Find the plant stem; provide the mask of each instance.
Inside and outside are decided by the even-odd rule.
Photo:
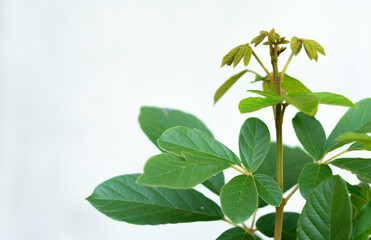
[[[321,164],[326,164],[330,163],[330,161],[340,156],[341,155],[346,153],[350,151],[350,149],[347,149],[343,151],[328,159]]]
[[[251,226],[250,228],[253,229],[255,222],[256,216],[258,209],[259,208],[257,208],[254,213],[253,216]]]
[[[239,225],[235,224],[229,220],[225,218],[223,219],[222,220],[236,227],[241,227]]]
[[[262,76],[256,72],[252,70],[246,69],[246,71],[254,74],[258,76]]]
[[[253,50],[252,49],[252,53],[255,58],[261,66],[271,80],[272,78],[273,80],[273,76],[271,74],[266,68],[259,58]]]
[[[294,188],[288,195],[285,199],[285,205],[288,201],[299,188],[298,183]]]
[[[246,173],[233,165],[231,167],[236,170],[243,174],[247,174]]]
[[[292,52],[287,61],[281,73],[281,77],[282,79],[284,75],[288,66],[296,52],[301,43],[300,39],[299,38],[293,50],[292,51]]]
[[[276,105],[275,116],[276,138],[277,157],[276,162],[276,169],[277,173],[276,174],[277,178],[276,179],[279,186],[282,191],[283,187],[283,152],[282,131],[283,117],[285,106],[283,109],[280,103]],[[274,81],[274,91],[276,95],[281,96],[281,77],[278,70],[278,58],[277,54],[278,50],[278,44],[274,44],[274,46],[270,46],[272,54],[271,55],[271,62],[273,67]],[[284,201],[282,201],[281,205],[276,208],[275,222],[274,239],[277,240],[281,240],[283,219],[283,215]]]

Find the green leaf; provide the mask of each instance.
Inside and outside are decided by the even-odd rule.
[[[309,196],[312,191],[323,181],[328,178],[332,176],[332,172],[331,168],[327,165],[323,164],[311,163],[306,164],[303,169],[299,178],[299,186],[300,192],[304,199],[308,199]]]
[[[242,46],[243,45],[240,45],[236,47],[231,50],[224,56],[222,60],[221,66],[222,68],[225,64],[226,65],[230,66],[233,62],[236,55],[239,51]]]
[[[202,184],[207,188],[214,193],[218,195],[220,195],[221,189],[222,187],[225,183],[224,175],[223,172],[221,172],[210,178],[204,182]]]
[[[317,52],[315,48],[310,41],[311,40],[304,39],[303,44],[304,44],[304,48],[310,60],[315,59],[316,61],[318,60],[318,56]]]
[[[362,143],[356,143],[358,142],[354,143],[349,147],[349,150],[366,150],[363,145]]]
[[[255,75],[257,76],[255,77],[254,81],[249,82],[251,83],[255,83],[256,82],[263,81],[268,77],[266,76]]]
[[[157,146],[157,139],[168,129],[172,127],[178,126],[182,126],[191,128],[195,128],[200,130],[211,136],[213,135],[208,128],[195,116],[178,110],[145,106],[141,108],[139,119],[140,126],[149,139]]]
[[[284,164],[283,169],[284,176],[283,187],[284,192],[288,190],[294,186],[298,181],[301,172],[304,166],[308,163],[313,162],[312,158],[308,155],[301,149],[297,147],[291,147],[284,145],[283,150],[283,160]],[[272,142],[269,149],[268,153],[265,159],[255,173],[256,174],[266,174],[276,180],[276,143]]]
[[[312,94],[315,95],[321,98],[320,101],[321,104],[324,104],[341,106],[355,108],[357,107],[347,98],[339,94],[336,94],[328,92],[318,92]]]
[[[360,127],[355,130],[355,132],[360,133],[371,133],[371,121],[369,122],[367,122]]]
[[[278,206],[281,204],[282,200],[282,191],[276,182],[276,181],[267,175],[263,174],[257,174],[253,176],[255,177],[254,178],[257,189],[258,195],[267,203],[273,206]]]
[[[246,51],[246,47],[244,46],[245,47],[241,47],[237,54],[235,56],[233,64],[233,68],[235,68],[241,60],[244,55],[245,51]]]
[[[293,212],[284,212],[283,217],[282,236],[282,240],[296,240],[296,230],[297,224],[300,214]],[[257,220],[256,225],[257,229],[266,236],[269,237],[273,238],[274,236],[275,220],[275,213],[271,213],[261,217]]]
[[[234,228],[229,229],[221,234],[216,240],[254,240],[254,237],[252,236],[242,228],[238,227],[234,227]]]
[[[352,223],[351,221],[352,213],[351,205],[346,186],[343,180],[338,176],[332,176],[321,182],[313,191],[310,195],[303,209],[297,225],[297,239],[300,240],[304,239],[329,240],[342,240],[350,238]]]
[[[355,191],[353,190],[349,190],[350,189],[351,189],[348,184],[348,189],[350,193],[351,193],[351,203],[356,207],[357,211],[358,214],[367,202],[367,198],[370,199],[371,195],[371,194],[368,188],[366,187],[365,187],[358,185],[352,187],[359,193],[355,193]]]
[[[240,161],[236,155],[228,148],[224,145],[208,135],[199,130],[182,127],[173,127],[173,128],[166,130],[163,134],[158,140],[158,143],[161,148],[166,151],[182,157],[184,156],[184,152],[199,158],[199,163],[203,162],[208,163],[224,162],[229,163],[236,164],[240,164]]]
[[[275,34],[276,36],[275,31],[273,28],[268,34],[268,39],[270,43],[275,43]]]
[[[86,198],[96,209],[112,219],[139,225],[154,225],[172,223],[221,220],[224,217],[218,205],[200,193],[192,189],[188,190],[178,190],[163,188],[141,186],[135,183],[140,174],[133,174],[129,175],[125,175],[112,178],[104,182],[97,186],[92,195]]]
[[[288,103],[294,106],[299,110],[307,115],[312,116],[316,114],[320,100],[321,99],[317,96],[316,96],[311,93],[289,93],[288,95],[284,95],[283,98]]]
[[[308,116],[300,112],[292,119],[293,126],[297,137],[300,142],[306,151],[317,161],[323,157],[324,153],[324,147],[326,139],[325,132],[320,122],[313,117]]]
[[[324,48],[317,42],[313,40],[308,40],[311,44],[314,49],[318,52],[324,56],[326,56]]]
[[[267,35],[268,34],[260,34],[260,35],[254,38],[251,42],[251,44],[255,44],[254,46],[256,47],[258,45],[264,40]]]
[[[238,80],[248,71],[246,70],[244,70],[236,74],[231,77],[219,87],[214,96],[214,105],[237,81]]]
[[[244,54],[244,66],[248,66],[249,63],[251,59],[252,54],[252,50],[251,47],[247,47]]]
[[[367,179],[371,179],[371,158],[341,158],[331,161],[331,164],[337,167],[348,170],[349,171],[356,175]]]
[[[203,163],[198,163],[197,159],[191,158],[188,159],[186,154],[186,160],[183,159],[175,155],[167,153],[163,153],[152,157],[147,161],[144,167],[144,173],[138,178],[137,183],[142,185],[184,189],[191,188],[205,181],[211,177],[225,169],[230,167],[231,164],[227,163],[222,163],[216,162],[215,164]]]
[[[345,142],[339,142],[335,140],[338,136],[344,133],[348,132],[352,132],[359,128],[366,123],[371,121],[371,98],[367,98],[360,101],[355,104],[358,109],[349,109],[345,114],[340,120],[330,134],[326,141],[325,148],[325,152],[329,152],[338,148],[348,143]]]
[[[365,144],[371,144],[371,136],[368,136],[367,134],[352,132],[342,133],[337,139],[336,137],[336,141],[353,142],[359,142]]]
[[[239,109],[241,113],[246,113],[253,112],[266,107],[273,106],[281,102],[281,100],[276,98],[270,98],[254,97],[250,97],[240,101],[239,105]]]
[[[293,51],[295,47],[298,40],[298,39],[297,37],[293,37],[291,41],[290,46],[292,50]],[[295,55],[298,55],[300,52],[302,48],[302,44],[303,45],[301,41],[300,44],[298,48],[295,53]]]
[[[257,207],[258,203],[258,196],[257,191],[253,177],[249,175],[240,175],[235,177],[229,182],[223,186],[220,197],[222,209],[224,213],[233,223],[237,224],[243,222],[249,218],[253,214]]]
[[[239,149],[241,161],[246,168],[251,171],[255,171],[260,165],[263,161],[268,152],[270,144],[270,135],[268,127],[260,119],[256,118],[248,118],[243,124],[240,131],[239,140]]]
[[[354,239],[361,236],[362,235],[368,235],[368,237],[371,233],[371,202],[368,202],[361,210],[358,215],[355,219],[353,225],[353,233],[352,235],[353,239]]]
[[[300,81],[286,74],[284,74],[281,84],[282,89],[287,93],[311,93],[311,91]]]
[[[266,97],[270,98],[274,98],[278,99],[282,101],[281,97],[271,92],[262,91],[258,90],[246,90],[249,92],[253,93]]]

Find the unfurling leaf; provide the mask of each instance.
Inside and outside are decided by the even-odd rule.
[[[243,45],[240,45],[236,47],[231,50],[224,56],[222,60],[221,67],[225,66],[223,65],[228,65],[228,66],[232,65],[232,64],[234,61],[234,59],[236,55],[239,51],[242,46]]]
[[[252,54],[252,50],[251,47],[247,47],[244,53],[244,58],[243,56],[244,60],[244,66],[248,66],[249,63],[251,59]]]
[[[214,105],[237,81],[238,80],[248,71],[246,70],[244,70],[236,74],[231,77],[225,82],[219,88],[216,92],[214,96]]]
[[[326,56],[324,48],[317,42],[313,40],[308,40],[317,52],[318,52],[324,56]]]
[[[235,68],[241,60],[244,55],[244,54],[246,50],[246,48],[242,47],[241,47],[237,54],[235,56],[233,64],[233,68]]]
[[[301,39],[300,41],[297,37],[293,37],[291,40],[290,45],[292,51],[294,51],[295,47],[296,47],[297,43],[299,44],[295,53],[295,56],[299,54],[301,50],[303,43],[302,45]]]
[[[253,177],[249,175],[240,175],[235,177],[229,182],[223,186],[220,197],[222,209],[224,213],[233,223],[237,224],[243,222],[249,218],[255,211],[258,205],[258,196],[257,191]]]
[[[255,44],[254,46],[256,47],[258,45],[263,41],[268,34],[268,33],[264,34],[261,34],[253,39],[251,42],[251,44]]]
[[[274,28],[268,33],[268,38],[269,42],[273,44],[274,42],[275,44],[275,40],[276,36]]]
[[[307,54],[310,59],[310,60],[315,59],[316,61],[318,60],[318,56],[317,52],[315,48],[310,41],[310,40],[305,39],[303,40],[304,48]]]

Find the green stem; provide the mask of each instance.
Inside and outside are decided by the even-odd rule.
[[[299,187],[298,183],[294,188],[288,195],[285,199],[285,205],[288,201],[299,188]]]
[[[297,52],[297,50],[301,43],[300,39],[299,38],[293,50],[292,51],[291,56],[290,54],[289,58],[286,63],[281,73],[281,77],[282,79],[284,75],[288,66],[296,52]]]
[[[279,186],[282,191],[283,187],[283,149],[282,132],[283,118],[285,106],[282,108],[281,104],[277,104],[275,114],[276,139],[277,156],[276,163],[276,169],[277,173],[276,174],[277,178],[276,179]],[[276,43],[274,46],[273,53],[271,56],[271,62],[273,67],[274,79],[274,90],[276,95],[281,96],[281,77],[278,70],[278,58],[277,54],[278,50],[278,46]],[[277,240],[281,240],[283,220],[283,215],[284,201],[282,201],[281,205],[276,208],[275,222],[274,239]]]
[[[254,74],[258,76],[262,76],[256,72],[252,70],[246,69],[246,71]]]
[[[253,50],[252,49],[252,53],[255,58],[261,66],[271,80],[272,78],[273,80],[273,76],[271,74],[266,68],[259,58]]]
[[[347,149],[343,151],[328,159],[321,164],[329,164],[331,161],[332,160],[342,155],[343,154],[347,153],[348,152],[352,150],[348,149]]]

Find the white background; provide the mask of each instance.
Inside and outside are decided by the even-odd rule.
[[[282,36],[314,39],[324,46],[327,56],[320,56],[318,63],[308,60],[303,51],[288,68],[287,73],[301,80],[313,91],[330,91],[342,94],[355,102],[370,96],[371,82],[370,72],[371,2],[366,0],[350,1],[278,1],[164,0],[160,1],[128,0],[60,0],[1,0],[0,5],[0,225],[0,239],[8,240],[123,239],[214,239],[230,226],[222,222],[198,223],[152,227],[131,225],[111,220],[98,212],[85,199],[97,185],[108,178],[126,173],[141,172],[144,162],[158,151],[140,130],[137,120],[140,106],[147,105],[176,108],[195,114],[206,123],[218,139],[237,152],[237,139],[240,126],[248,116],[257,116],[264,120],[273,132],[272,115],[269,108],[254,114],[239,114],[237,106],[240,99],[250,96],[245,89],[260,89],[260,84],[251,85],[252,75],[245,75],[215,107],[211,102],[215,91],[228,77],[243,69],[219,68],[222,56],[237,45],[248,42],[261,31],[274,27]],[[329,133],[346,108],[321,106],[317,116]],[[288,145],[299,145],[291,126],[291,119],[297,111],[290,106],[286,116],[284,140]],[[304,204],[300,194],[296,193],[286,210],[299,211]],[[267,50],[261,47],[256,50],[268,66]],[[251,68],[263,74],[256,61],[252,59]],[[270,207],[259,211],[259,215],[273,211]],[[288,52],[281,57],[281,67],[288,56]],[[346,176],[353,184],[358,181],[351,175]],[[229,171],[228,178],[235,174]]]

